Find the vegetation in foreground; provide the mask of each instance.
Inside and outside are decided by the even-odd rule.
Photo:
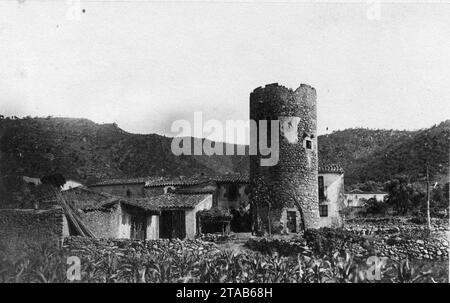
[[[337,253],[327,258],[308,257],[300,254],[288,257],[281,256],[276,253],[269,255],[248,251],[239,252],[214,250],[203,252],[199,250],[180,250],[163,244],[158,250],[129,248],[125,250],[113,250],[109,248],[89,247],[54,249],[43,247],[28,250],[24,257],[14,260],[5,255],[0,256],[0,282],[70,282],[68,277],[77,273],[68,260],[68,256],[77,256],[80,260],[80,279],[74,282],[155,282],[160,283],[183,282],[236,282],[322,283],[381,282],[381,283],[448,282],[448,262],[413,261],[403,260],[399,262],[387,260],[375,263],[356,262],[349,253]]]

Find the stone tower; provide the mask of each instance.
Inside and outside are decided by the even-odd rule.
[[[261,159],[265,157],[258,153],[250,156],[250,184],[254,187],[262,187],[268,189],[257,194],[253,191],[250,196],[254,217],[258,220],[259,230],[268,230],[268,222],[271,222],[271,231],[275,233],[287,228],[291,232],[298,232],[304,229],[317,228],[319,223],[317,135],[316,126],[316,92],[314,88],[303,83],[295,91],[275,83],[257,88],[250,94],[250,119],[257,122],[261,120],[278,120],[279,126],[279,159],[277,164],[272,166],[261,166]],[[258,123],[257,131],[251,131],[251,138],[259,137],[259,132],[263,130]],[[272,202],[268,208],[267,198]],[[257,181],[261,186],[256,186]],[[267,131],[271,128],[269,124]]]

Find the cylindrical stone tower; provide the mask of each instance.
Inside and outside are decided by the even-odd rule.
[[[275,233],[286,229],[290,232],[298,232],[304,229],[317,228],[319,220],[318,183],[318,168],[316,118],[316,92],[314,88],[303,83],[295,91],[275,83],[257,88],[250,94],[250,119],[258,123],[256,132],[251,130],[251,137],[254,141],[257,136],[258,147],[262,132],[267,131],[269,136],[276,137],[270,130],[270,123],[266,129],[261,128],[260,120],[279,120],[271,123],[279,123],[278,139],[279,149],[279,157],[277,165],[267,166],[261,165],[261,159],[269,157],[261,155],[259,147],[257,154],[250,155],[250,184],[255,188],[259,188],[258,192],[253,191],[250,195],[254,216],[258,221],[261,229],[267,230],[269,221],[271,231]]]

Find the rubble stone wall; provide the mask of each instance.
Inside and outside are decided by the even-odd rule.
[[[68,235],[68,228],[66,219],[62,209],[41,210],[23,209],[4,209],[0,211],[0,249],[9,254],[15,254],[20,255],[27,247],[46,246],[58,247],[62,244],[63,237]]]

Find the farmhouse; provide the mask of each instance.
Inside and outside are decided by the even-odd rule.
[[[129,199],[104,193],[98,193],[84,188],[78,187],[62,192],[62,195],[65,200],[72,208],[86,226],[96,237],[103,238],[121,238],[144,239],[151,238],[155,233],[156,228],[155,223],[155,218],[160,213],[159,209],[148,204],[144,201],[136,199]]]
[[[388,194],[387,192],[379,191],[364,191],[357,189],[353,189],[355,190],[350,191],[345,194],[345,205],[349,207],[360,207],[364,205],[365,201],[370,200],[368,199],[374,198],[378,201],[384,201],[384,199]]]
[[[229,211],[232,216],[231,223],[231,230],[235,232],[251,232],[251,218],[249,198],[249,176],[244,174],[224,174],[212,176],[199,175],[201,176],[171,178],[155,177],[107,180],[90,186],[93,191],[110,193],[132,199],[145,199],[149,201],[164,200],[172,194],[183,198],[204,194],[211,195],[212,202],[210,208]],[[318,192],[318,227],[326,226],[331,227],[342,226],[341,211],[344,205],[344,171],[339,165],[325,165],[318,168],[318,177],[316,185]],[[285,211],[281,218],[287,231],[291,233],[302,231],[302,223],[300,213],[297,207],[293,206]],[[161,210],[163,203],[152,204]],[[198,232],[198,221],[195,225]]]
[[[344,202],[344,171],[339,165],[326,165],[319,167],[318,187],[319,193],[319,227],[341,227],[343,224],[342,211],[345,205]]]
[[[238,209],[241,207],[248,208],[248,204],[249,200],[248,195],[248,175],[238,174],[223,174],[225,175],[209,176],[204,175],[188,177],[181,176],[176,178],[150,177],[105,180],[94,184],[89,185],[89,188],[97,192],[101,192],[126,197],[150,197],[174,191],[190,193],[195,192],[214,192],[214,206],[224,209]]]
[[[227,223],[223,229],[226,230],[230,229],[234,232],[251,232],[251,226],[250,209],[248,187],[248,175],[236,174],[224,174],[226,175],[193,177],[189,178],[183,177],[172,179],[157,179],[149,180],[145,185],[145,195],[149,197],[166,193],[171,192],[188,195],[202,193],[212,193],[212,208],[219,211],[215,212],[224,214],[230,213],[229,227]],[[204,231],[210,231],[217,230],[209,223],[207,229],[205,225]],[[222,230],[220,226],[216,229]]]
[[[231,212],[233,219],[231,223],[231,229],[236,232],[244,231],[251,232],[251,225],[249,222],[249,211],[250,207],[249,200],[249,176],[244,174],[235,174],[237,173],[211,176],[202,175],[189,177],[181,176],[176,178],[154,177],[149,177],[126,179],[119,179],[107,180],[88,186],[92,190],[100,193],[102,192],[130,198],[136,197],[145,198],[149,198],[170,193],[175,193],[187,195],[200,194],[212,194],[212,207]]]
[[[167,193],[172,191],[186,194],[191,193],[208,191],[213,193],[213,206],[218,208],[225,209],[236,210],[240,208],[249,209],[248,186],[248,175],[236,174],[224,174],[226,175],[193,177],[188,178],[184,177],[168,179],[167,178],[153,179],[146,182],[144,191],[146,196],[151,196],[157,194]]]
[[[106,193],[100,193],[84,188],[77,187],[63,192],[64,198],[76,211],[80,218],[96,237],[105,238],[157,239],[162,238],[194,238],[197,232],[197,212],[212,208],[212,193],[194,194],[171,193],[147,197],[131,198],[116,196]]]

